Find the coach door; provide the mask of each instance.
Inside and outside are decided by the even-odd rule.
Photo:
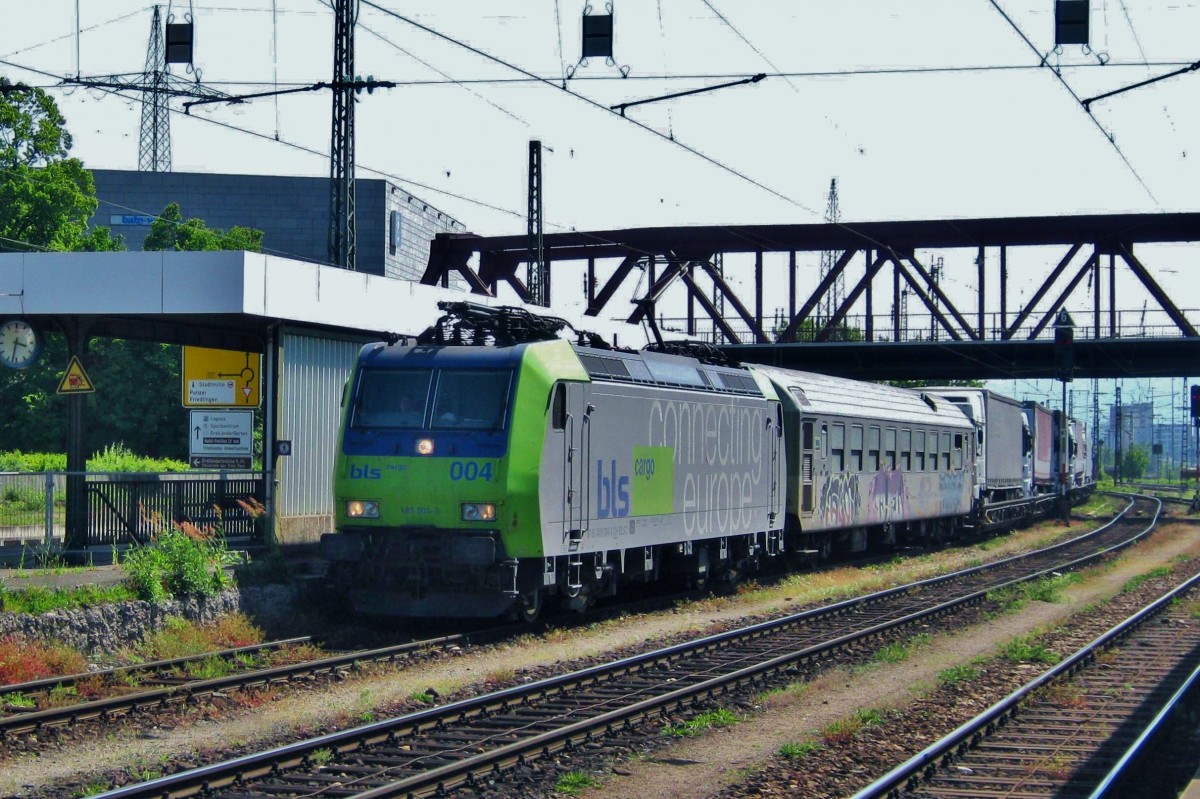
[[[815,419],[803,419],[801,423],[801,460],[800,479],[801,513],[807,515],[811,515],[815,509],[814,486],[814,469]]]

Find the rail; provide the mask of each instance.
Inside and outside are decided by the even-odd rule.
[[[817,667],[836,649],[887,634],[982,601],[988,591],[1065,568],[1076,568],[1144,537],[1154,525],[1133,532],[1114,521],[1099,530],[1045,550],[886,591],[532,683],[164,777],[104,794],[108,798],[191,796],[200,789],[218,790],[225,796],[258,795],[255,780],[269,780],[266,789],[281,796],[306,791],[311,768],[318,767],[323,781],[337,780],[344,795],[375,799],[384,797],[437,795],[532,758],[570,748],[647,717],[676,711],[747,684],[761,688],[770,680],[791,678],[797,668]],[[463,741],[471,741],[471,755],[463,756]],[[369,747],[369,768],[360,760]],[[340,777],[344,757],[347,777]]]

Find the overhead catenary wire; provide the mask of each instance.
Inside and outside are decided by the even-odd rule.
[[[987,0],[995,8],[1009,25],[1039,59],[1042,66],[1047,67],[1060,83],[1080,106],[1094,125],[1104,135],[1127,168],[1155,204],[1159,204],[1153,192],[1117,143],[1113,135],[1105,129],[1087,107],[1082,99],[1059,72],[1049,66],[1038,49],[1016,23],[1000,5],[998,0]]]
[[[357,168],[393,181],[402,187],[413,186],[445,196],[460,200],[522,220],[526,218],[522,212],[498,206],[480,199],[443,189],[368,166],[358,162]],[[263,140],[277,143],[289,148],[326,159],[326,153],[297,143],[207,117],[187,115],[177,109],[169,109],[172,113]],[[564,231],[572,231],[602,244],[616,243],[594,233],[574,231],[571,227],[547,220],[546,224]],[[1,64],[51,78],[62,77],[35,68],[0,60]],[[99,89],[105,94],[125,98],[118,89]],[[641,255],[649,256],[655,253],[635,247],[628,247]],[[128,210],[157,218],[157,214],[126,208]],[[285,252],[274,252],[281,255],[295,257]],[[123,207],[115,203],[109,203],[116,207]],[[317,259],[316,263],[327,263]],[[53,88],[65,88],[60,85]]]
[[[491,61],[565,93],[607,114],[613,113],[608,107],[586,96],[541,77],[530,71],[468,43],[457,39],[370,0],[363,0],[363,4]],[[762,190],[798,208],[816,214],[814,210],[803,203],[730,166],[694,147],[686,144],[644,123],[630,117],[621,117],[627,122],[698,157],[721,170]]]

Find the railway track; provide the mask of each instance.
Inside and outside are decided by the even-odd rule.
[[[368,664],[404,660],[420,650],[469,644],[472,635],[456,634],[368,650],[362,650],[264,667],[264,659],[311,640],[303,637],[181,658],[0,687],[4,713],[0,717],[0,743],[14,736],[36,733],[47,728],[71,725],[92,720],[104,721],[143,710],[167,707],[231,690],[263,687],[303,677],[341,672]],[[91,700],[79,692],[82,684],[94,689],[105,685],[126,692]],[[231,673],[206,678],[189,671],[194,666],[211,674],[213,659],[227,665]]]
[[[1200,575],[1196,575],[1138,612],[861,791],[852,799],[877,799],[902,796],[923,799],[958,797],[1023,799],[1114,796],[1139,777],[1135,766],[1169,728],[1171,715],[1181,710],[1200,680],[1200,622],[1180,601],[1200,595]]]
[[[215,764],[111,791],[105,797],[294,797],[321,794],[367,798],[434,795],[484,779],[531,759],[600,739],[644,719],[682,710],[745,686],[758,691],[776,679],[792,681],[796,675],[816,671],[839,651],[871,649],[907,634],[912,627],[981,603],[988,591],[1090,563],[1143,537],[1155,526],[1162,503],[1147,499],[1132,501],[1117,519],[1096,531],[1043,550],[626,659]]]

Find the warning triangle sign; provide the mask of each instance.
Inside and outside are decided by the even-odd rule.
[[[91,393],[95,392],[95,388],[83,367],[81,362],[77,356],[72,356],[67,369],[57,388],[57,394],[70,394]]]

